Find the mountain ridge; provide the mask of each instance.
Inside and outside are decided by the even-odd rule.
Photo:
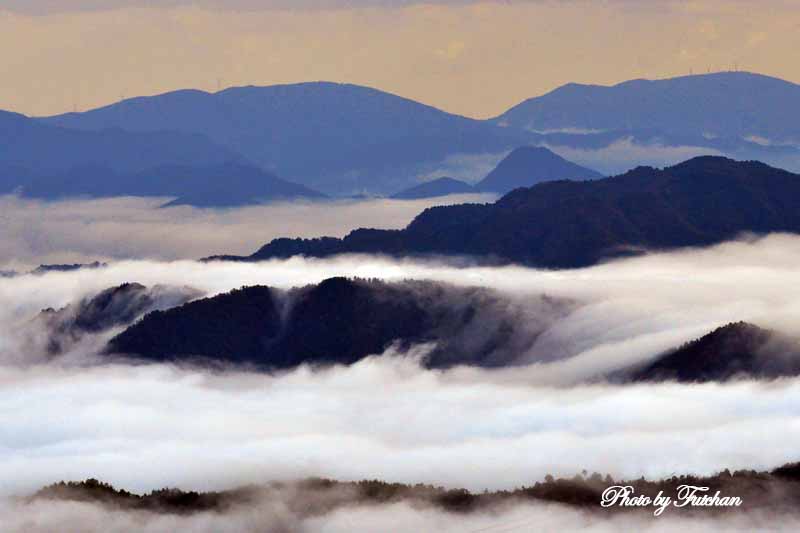
[[[467,204],[434,207],[423,210],[404,230],[355,229],[343,238],[295,239],[275,239],[248,257],[214,256],[207,259],[254,261],[296,255],[319,257],[348,253],[367,253],[397,256],[458,255],[545,268],[571,268],[587,266],[642,249],[663,249],[708,245],[734,238],[742,233],[800,232],[800,176],[759,162],[738,162],[726,158],[705,156],[663,169],[639,167],[618,176],[588,181],[552,181],[514,190],[492,204]]]
[[[175,91],[156,96],[131,99],[81,113],[39,118],[43,122],[71,128],[94,130],[115,126],[124,126],[133,131],[150,131],[166,129],[207,134],[213,141],[236,151],[248,160],[289,180],[330,193],[365,190],[388,193],[399,188],[397,184],[408,185],[411,170],[425,164],[437,164],[453,153],[499,152],[526,141],[526,135],[497,127],[489,123],[453,114],[394,94],[363,86],[325,82],[309,82],[299,84],[235,87],[214,93]]]

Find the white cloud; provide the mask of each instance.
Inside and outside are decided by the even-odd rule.
[[[101,478],[128,489],[145,490],[166,485],[205,489],[317,474],[341,479],[378,478],[414,483],[423,482],[480,489],[512,487],[536,481],[548,473],[570,475],[585,468],[624,477],[657,477],[679,472],[711,473],[722,468],[768,468],[796,459],[800,436],[800,379],[765,384],[740,382],[723,385],[588,385],[579,383],[598,372],[643,360],[725,322],[742,319],[800,335],[800,290],[794,282],[800,253],[800,237],[777,234],[763,239],[733,242],[706,249],[657,254],[571,271],[540,271],[516,267],[453,267],[433,262],[395,261],[371,257],[344,257],[325,261],[297,259],[251,264],[200,264],[192,262],[119,262],[105,269],[0,279],[0,351],[13,351],[14,330],[43,307],[61,305],[87,293],[125,281],[191,285],[212,294],[255,282],[286,288],[340,275],[393,279],[422,278],[490,287],[522,300],[541,293],[583,301],[581,309],[557,321],[528,355],[538,357],[558,349],[561,362],[495,371],[461,368],[445,371],[423,371],[412,357],[374,357],[350,367],[313,371],[305,368],[274,376],[229,370],[213,372],[195,368],[60,363],[0,366],[0,494],[20,493],[59,479]],[[426,347],[418,347],[412,356],[420,357]]]
[[[576,163],[587,166],[607,175],[616,174],[637,166],[648,166],[661,167],[670,166],[698,156],[707,155],[725,155],[720,152],[711,148],[692,146],[668,146],[655,143],[647,144],[636,143],[633,138],[629,137],[616,141],[605,147],[597,149],[585,149],[554,145],[544,145],[564,158]]]
[[[25,269],[44,263],[83,262],[107,259],[149,258],[166,260],[179,259],[195,259],[221,253],[248,255],[275,237],[314,237],[323,235],[340,237],[357,227],[402,228],[426,207],[472,201],[488,201],[495,197],[488,195],[455,195],[448,197],[410,201],[376,200],[309,203],[297,202],[230,209],[201,209],[184,206],[159,210],[165,199],[125,198],[47,202],[23,199],[13,196],[0,196],[0,222],[4,230],[0,235],[0,270],[8,268]]]
[[[317,475],[346,480],[367,478],[461,486],[475,490],[512,488],[540,480],[548,473],[571,476],[583,469],[627,477],[662,477],[677,472],[711,473],[726,468],[770,468],[796,459],[800,435],[800,380],[773,384],[580,386],[565,389],[512,383],[494,383],[478,372],[468,380],[451,378],[448,372],[425,371],[407,358],[382,357],[365,360],[352,366],[315,371],[304,368],[278,376],[170,368],[166,366],[108,366],[85,368],[32,367],[0,369],[0,413],[4,422],[0,432],[4,444],[0,460],[0,493],[23,493],[61,479],[101,478],[121,487],[142,491],[173,484],[186,489],[209,489]]]
[[[26,505],[15,502],[0,504],[0,514],[4,519],[4,530],[10,533],[48,533],[55,530],[80,531],[86,533],[126,533],[133,530],[145,533],[171,533],[175,531],[188,531],[204,533],[221,533],[277,531],[291,531],[303,533],[350,533],[355,530],[412,533],[423,531],[452,532],[502,532],[535,530],[552,531],[584,531],[588,533],[613,533],[620,531],[704,533],[708,531],[750,531],[763,529],[767,523],[770,531],[796,531],[800,525],[795,515],[772,512],[768,515],[757,511],[710,516],[704,513],[693,516],[663,516],[657,519],[641,513],[593,513],[558,505],[525,503],[474,513],[449,513],[427,507],[414,506],[404,503],[340,508],[317,517],[302,517],[288,509],[280,497],[262,499],[254,505],[240,507],[224,513],[200,513],[187,516],[115,511],[85,503],[71,502],[42,501]]]

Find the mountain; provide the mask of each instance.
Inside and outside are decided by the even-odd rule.
[[[542,96],[528,99],[492,120],[496,124],[513,129],[525,129],[534,136],[528,143],[550,147],[571,160],[611,175],[639,165],[668,166],[693,155],[722,155],[737,159],[755,159],[800,173],[800,85],[771,77],[743,72],[719,72],[658,80],[631,80],[612,86],[568,84]]]
[[[544,132],[556,131],[586,133],[605,131],[655,130],[673,134],[705,134],[710,137],[758,137],[775,143],[800,141],[800,85],[775,78],[746,72],[720,72],[658,80],[631,80],[613,86],[585,85],[570,83],[542,96],[526,100],[494,119],[495,123]]]
[[[521,328],[519,306],[490,290],[478,288],[459,288],[431,282],[413,281],[390,283],[374,280],[331,278],[320,283],[286,292],[263,286],[247,287],[164,311],[150,313],[110,341],[106,351],[156,361],[202,358],[235,363],[245,363],[268,369],[290,368],[302,364],[351,364],[369,355],[380,354],[394,342],[402,349],[416,343],[437,342],[436,346],[423,363],[437,369],[458,364],[501,366],[510,364],[533,343],[550,322],[572,310],[572,303],[547,298],[531,299],[524,304],[542,311],[535,316],[548,317],[539,323],[528,322]]]
[[[566,160],[546,148],[540,147],[526,146],[515,149],[506,157],[482,180],[475,185],[474,190],[481,192],[490,192],[505,194],[517,188],[524,187],[529,187],[541,182],[567,179],[571,180],[584,179],[595,179],[603,177],[599,173]]]
[[[159,309],[167,309],[187,302],[201,295],[199,291],[185,287],[176,287],[156,286],[149,288],[137,283],[127,283],[104,290],[95,295],[88,296],[75,303],[59,309],[45,309],[38,316],[35,322],[37,326],[44,326],[36,328],[37,336],[43,329],[47,336],[47,352],[52,355],[64,352],[86,335],[104,332],[116,327],[127,326],[144,314]]]
[[[390,196],[394,199],[417,199],[430,198],[458,194],[474,193],[475,191],[471,185],[466,182],[447,177],[442,177],[412,187]]]
[[[568,84],[542,96],[528,99],[492,120],[476,120],[455,115],[386,92],[354,85],[320,82],[262,87],[237,87],[215,93],[187,90],[126,100],[94,110],[37,119],[40,125],[54,125],[89,132],[121,130],[166,136],[199,135],[208,142],[228,150],[230,158],[252,164],[282,178],[337,197],[355,194],[386,195],[415,186],[415,175],[449,175],[463,169],[462,157],[504,153],[523,144],[547,147],[577,164],[613,175],[637,165],[668,166],[694,154],[726,155],[738,159],[757,159],[782,167],[800,170],[800,86],[776,78],[741,72],[725,72],[658,80],[633,80],[611,86]],[[141,169],[188,162],[150,161],[147,156]]]
[[[165,177],[185,184],[178,193],[179,197],[164,206],[189,205],[203,207],[224,207],[264,203],[273,201],[302,199],[311,200],[320,200],[328,197],[307,187],[278,178],[272,174],[257,168],[233,163],[227,165],[203,169],[183,168],[162,169],[151,174],[158,182]]]
[[[287,85],[231,88],[214,94],[193,90],[178,91],[156,96],[135,98],[94,110],[40,119],[42,123],[89,131],[119,128],[136,132],[176,131],[185,134],[202,134],[259,166],[287,179],[327,193],[340,195],[368,190],[373,193],[391,193],[411,184],[410,178],[421,166],[438,164],[453,154],[500,152],[525,143],[529,137],[522,132],[497,127],[492,123],[458,116],[379,90],[353,85],[322,82]]]
[[[323,199],[325,196],[304,186],[286,181],[251,165],[231,161],[223,164],[203,167],[167,165],[131,174],[119,174],[109,168],[101,166],[83,166],[73,168],[66,172],[32,180],[21,186],[19,193],[27,197],[49,199],[86,196],[91,197],[136,196],[173,196],[177,198],[165,206],[186,205],[205,207],[224,207],[254,204],[287,199]]]
[[[42,178],[83,166],[101,166],[116,172],[132,173],[162,165],[173,165],[204,166],[224,163],[242,158],[233,151],[215,144],[200,134],[165,131],[156,131],[145,133],[134,133],[117,129],[107,129],[100,131],[77,131],[54,126],[17,114],[0,111],[0,184],[3,188],[0,193],[7,192],[37,177]]]
[[[295,255],[321,257],[345,253],[376,253],[400,256],[431,255],[465,255],[548,268],[566,268],[587,266],[608,258],[643,250],[708,245],[731,239],[742,233],[800,232],[800,176],[756,162],[739,162],[719,157],[699,157],[661,170],[649,167],[640,167],[618,176],[590,181],[554,181],[512,191],[493,204],[466,204],[428,208],[402,230],[357,229],[343,238],[301,239],[275,239],[249,257],[221,256],[208,258],[253,261]]]
[[[597,179],[603,177],[599,173],[566,160],[545,147],[523,146],[513,150],[482,180],[473,186],[465,182],[446,177],[430,181],[405,190],[392,196],[397,199],[418,199],[465,193],[488,193],[505,194],[517,188],[531,186],[541,182],[568,179]]]
[[[215,144],[200,134],[163,131],[135,133],[114,129],[95,131],[72,130],[46,124],[18,114],[0,112],[0,194],[18,192],[27,197],[50,199],[79,196],[99,197],[120,196],[178,196],[170,205],[191,205],[212,207],[241,205],[281,199],[298,198],[320,199],[325,196],[306,187],[283,180],[246,162],[235,152]]]
[[[800,342],[774,332],[743,322],[738,322],[721,327],[706,335],[660,357],[645,367],[634,372],[632,376],[632,381],[656,381],[673,380],[683,382],[723,381],[738,377],[749,378],[775,378],[800,375]]]

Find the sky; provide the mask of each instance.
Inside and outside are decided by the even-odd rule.
[[[486,1],[454,0],[422,2],[407,0],[0,0],[0,108],[36,116],[93,108],[125,98],[190,87],[213,91],[220,87],[326,80],[363,84],[405,96],[455,113],[481,118],[495,116],[515,104],[569,82],[611,84],[634,78],[657,78],[737,68],[800,82],[800,64],[793,57],[800,45],[800,11],[797,0],[651,0],[520,0]]]

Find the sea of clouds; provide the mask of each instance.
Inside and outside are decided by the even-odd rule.
[[[204,490],[318,475],[349,481],[365,478],[492,490],[529,485],[549,474],[571,476],[585,469],[617,477],[659,477],[683,473],[710,474],[725,468],[768,469],[796,459],[800,440],[800,380],[693,385],[671,384],[611,385],[598,377],[649,359],[730,321],[746,320],[791,335],[800,335],[800,286],[796,282],[800,236],[773,235],[762,238],[748,237],[709,248],[659,252],[576,270],[551,271],[516,267],[469,266],[469,262],[411,261],[369,256],[346,256],[322,260],[298,258],[258,263],[202,263],[181,259],[117,260],[105,268],[0,278],[0,521],[8,531],[47,531],[58,523],[89,531],[188,529],[202,531],[346,531],[357,525],[378,530],[500,531],[497,525],[516,521],[552,525],[552,529],[705,530],[711,518],[603,518],[558,506],[515,506],[487,514],[459,515],[404,505],[341,509],[323,517],[291,517],[271,503],[222,515],[212,513],[183,517],[117,512],[87,504],[57,502],[24,504],[10,498],[56,481],[95,477],[129,490],[146,491],[166,486]],[[63,358],[51,360],[24,341],[40,309],[63,306],[122,282],[191,287],[211,296],[243,285],[264,284],[284,289],[317,282],[332,276],[356,276],[389,280],[428,279],[457,285],[490,287],[521,308],[543,295],[577,302],[573,311],[555,319],[520,362],[544,361],[510,369],[456,368],[444,371],[426,370],[418,363],[432,346],[416,346],[402,354],[393,347],[349,367],[301,368],[277,374],[256,373],[240,368],[210,368],[102,360],[96,354],[111,333],[86,339]],[[123,237],[86,232],[86,250],[100,252]],[[4,245],[32,239],[14,234]],[[789,517],[775,526],[797,526]]]

